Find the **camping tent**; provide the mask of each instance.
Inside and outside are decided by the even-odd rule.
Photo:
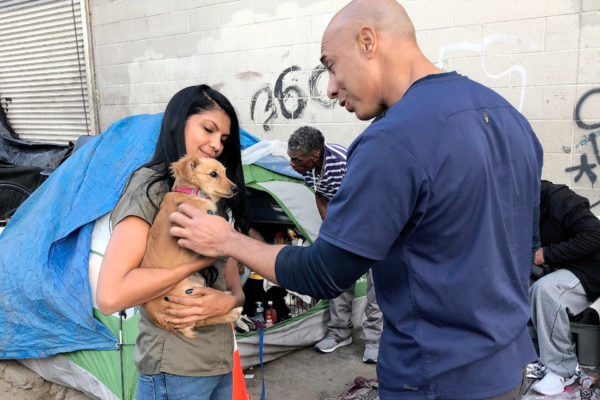
[[[109,237],[107,215],[114,206],[130,174],[151,156],[161,123],[162,114],[133,116],[117,122],[72,155],[50,177],[18,210],[0,236],[0,248],[10,250],[0,253],[0,358],[19,360],[48,380],[81,390],[92,398],[107,399],[132,399],[135,395],[137,373],[132,361],[133,346],[137,332],[137,314],[133,308],[110,316],[103,316],[95,306],[95,283],[104,250]],[[269,193],[306,238],[315,239],[320,221],[312,194],[299,180],[261,168],[258,162],[244,167],[248,187]],[[264,351],[266,362],[296,348],[312,344],[325,335],[326,302],[321,302],[313,309],[266,330]],[[258,363],[258,335],[254,332],[239,336],[240,354],[244,367]],[[245,132],[242,142],[249,146],[258,140]]]

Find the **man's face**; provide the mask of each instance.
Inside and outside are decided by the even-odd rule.
[[[354,112],[359,120],[367,120],[379,114],[379,101],[377,97],[382,92],[377,87],[377,75],[374,69],[372,60],[367,60],[361,52],[358,43],[348,28],[329,26],[324,34],[321,49],[321,61],[328,73],[329,79],[327,93],[331,99],[337,98],[340,105],[350,112]]]
[[[288,150],[288,154],[290,158],[290,165],[297,173],[303,174],[310,170],[315,166],[319,156],[318,152],[304,152],[300,150]]]

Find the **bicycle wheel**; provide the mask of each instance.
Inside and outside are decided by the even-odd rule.
[[[12,216],[17,209],[31,194],[27,189],[17,184],[8,182],[0,182],[0,222],[5,222]]]

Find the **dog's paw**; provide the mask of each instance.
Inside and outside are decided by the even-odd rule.
[[[190,339],[194,339],[196,337],[197,333],[194,326],[189,326],[189,327],[178,329],[179,333]]]
[[[243,308],[244,307],[237,307],[235,308],[234,308],[228,313],[224,315],[225,322],[233,322],[237,320],[240,316],[242,312]]]

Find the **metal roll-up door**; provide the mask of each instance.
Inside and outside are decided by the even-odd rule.
[[[85,20],[85,0],[1,0],[0,5],[0,106],[4,107],[9,123],[20,139],[65,144],[82,135],[95,134],[95,115],[90,104],[91,82],[88,58],[87,33],[87,24]]]

